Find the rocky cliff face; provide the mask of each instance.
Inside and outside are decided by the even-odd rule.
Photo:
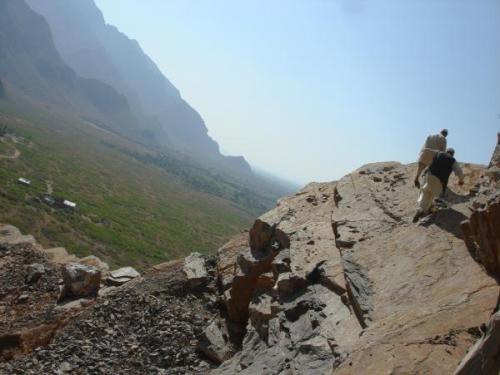
[[[4,374],[16,367],[30,373],[79,371],[84,374],[108,372],[138,374],[196,373],[239,374],[453,374],[469,349],[477,343],[460,365],[468,370],[459,374],[491,374],[495,372],[477,372],[477,368],[495,368],[497,362],[480,360],[488,353],[497,358],[498,321],[493,319],[490,328],[485,328],[497,302],[498,284],[488,273],[486,263],[466,246],[459,224],[475,210],[485,188],[495,194],[497,187],[488,184],[483,166],[465,165],[465,185],[460,188],[452,178],[445,202],[436,206],[434,214],[415,224],[410,223],[418,193],[411,180],[415,166],[395,163],[379,163],[365,166],[336,182],[311,184],[295,195],[280,200],[276,208],[259,218],[250,230],[235,237],[218,251],[216,259],[208,259],[195,254],[184,260],[156,266],[142,278],[118,288],[112,293],[98,296],[96,301],[58,333],[50,345],[31,354],[0,366]]]

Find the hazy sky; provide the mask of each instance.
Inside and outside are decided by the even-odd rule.
[[[450,131],[448,144],[456,148],[456,157],[461,161],[488,163],[500,126],[500,0],[332,0],[328,1],[310,0],[96,0],[107,21],[140,43],[146,52],[204,119],[211,135],[220,145],[223,153],[244,155],[251,164],[300,183],[336,179],[365,163],[389,160],[413,162],[427,134],[447,127]]]

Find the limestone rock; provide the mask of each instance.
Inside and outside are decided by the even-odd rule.
[[[229,339],[229,333],[225,321],[218,319],[214,319],[203,332],[198,344],[198,348],[209,358],[213,361],[220,364],[231,357],[234,353],[234,349]]]
[[[60,300],[69,296],[76,297],[81,297],[96,296],[100,288],[101,272],[94,267],[85,265],[78,263],[70,263],[62,266],[62,274],[64,285]]]
[[[23,235],[19,229],[11,225],[0,225],[0,244],[2,243],[14,245],[17,244],[28,243],[34,246],[38,249],[41,249],[41,247],[36,241],[33,236],[29,235]]]
[[[205,257],[196,252],[191,254],[185,258],[184,263],[183,271],[186,275],[188,280],[189,286],[193,289],[195,289],[205,285],[207,283],[209,275],[207,270]]]
[[[106,279],[106,284],[114,286],[118,286],[130,281],[140,276],[140,273],[136,271],[133,267],[127,266],[129,267],[124,267],[110,272],[109,276]]]
[[[100,273],[106,274],[109,270],[109,265],[98,257],[93,255],[90,255],[80,259],[79,260],[78,262],[87,265],[92,266],[96,268],[102,272]]]

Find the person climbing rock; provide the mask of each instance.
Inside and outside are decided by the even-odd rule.
[[[414,183],[417,188],[420,188],[420,183],[419,178],[424,169],[430,165],[436,153],[440,151],[443,152],[445,151],[447,146],[447,142],[446,138],[448,134],[448,130],[443,128],[439,134],[429,135],[426,140],[420,152],[418,160],[418,165]]]
[[[446,152],[439,152],[435,155],[430,164],[428,173],[426,177],[426,181],[423,186],[420,192],[417,203],[417,210],[413,218],[413,222],[417,222],[419,219],[427,214],[434,200],[434,198],[439,196],[447,187],[449,176],[453,171],[459,179],[459,185],[462,185],[464,176],[461,167],[454,157],[455,152],[453,148],[449,148]]]

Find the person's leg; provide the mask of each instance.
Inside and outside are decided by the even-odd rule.
[[[429,184],[426,182],[423,187],[420,193],[417,203],[417,210],[421,210],[422,214],[426,214],[431,206],[434,198],[434,195],[432,189],[430,189]]]
[[[420,188],[420,184],[419,179],[422,172],[426,167],[426,166],[424,163],[420,162],[418,162],[417,171],[415,176],[414,183],[417,188]]]
[[[443,190],[443,186],[440,180],[435,176],[431,174],[428,174],[427,179],[427,183],[428,181],[429,188],[432,192],[433,197],[433,202],[432,200],[431,205],[434,203],[435,198],[436,199],[442,194]]]
[[[417,209],[415,214],[413,218],[413,222],[417,222],[419,219],[427,214],[434,200],[435,196],[435,191],[434,180],[432,179],[432,175],[428,174],[426,177],[426,180],[419,194],[417,202]],[[428,180],[430,176],[430,181]]]

